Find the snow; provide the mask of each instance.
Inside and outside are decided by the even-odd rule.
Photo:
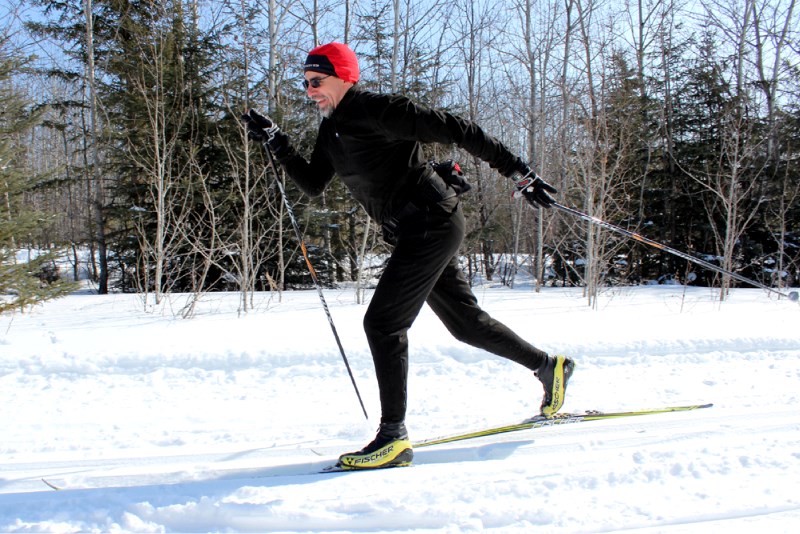
[[[607,290],[593,311],[577,289],[547,288],[541,292],[485,286],[475,289],[482,307],[543,349],[575,356],[577,366],[563,410],[627,410],[712,402],[710,409],[559,426],[418,449],[413,467],[360,473],[318,474],[341,453],[359,448],[373,437],[379,418],[376,382],[361,322],[365,307],[355,303],[353,290],[327,290],[325,294],[370,417],[365,420],[315,291],[255,295],[255,310],[239,316],[237,294],[208,294],[192,319],[179,319],[180,295],[157,307],[134,295],[96,296],[86,290],[20,314],[0,316],[0,529],[4,532],[544,532],[797,532],[800,520],[800,306],[756,289],[737,289],[725,303],[716,302],[716,289],[652,286]],[[408,425],[413,440],[522,420],[537,411],[541,388],[532,374],[509,362],[456,342],[426,307],[412,329]]]

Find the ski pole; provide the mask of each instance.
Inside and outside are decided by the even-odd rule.
[[[792,291],[787,294],[779,290],[720,267],[665,245],[634,232],[625,229],[592,216],[570,207],[567,207],[557,202],[551,205],[560,210],[575,216],[598,226],[623,235],[702,266],[708,269],[727,275],[740,281],[787,298],[792,301],[798,301],[798,291]]]
[[[321,303],[326,315],[341,356],[346,368],[361,407],[366,419],[368,420],[368,415],[342,344],[324,296],[322,285],[310,260],[302,234],[291,205],[286,194],[285,189],[281,181],[271,154],[269,147],[265,144],[264,146],[271,169],[275,175],[279,190],[288,213],[304,258],[312,279],[316,287]]]

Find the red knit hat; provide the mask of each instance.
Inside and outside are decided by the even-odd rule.
[[[356,54],[345,44],[335,42],[319,46],[310,51],[304,66],[304,71],[312,71],[335,76],[347,82],[358,83],[360,73]]]

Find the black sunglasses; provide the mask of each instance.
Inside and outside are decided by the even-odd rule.
[[[310,87],[314,88],[318,88],[321,86],[321,82],[327,78],[331,76],[329,75],[322,77],[316,77],[309,80],[303,80],[302,85],[306,90]]]

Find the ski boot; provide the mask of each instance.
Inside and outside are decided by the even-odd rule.
[[[371,469],[391,467],[400,467],[412,465],[413,453],[412,446],[404,423],[382,423],[374,440],[365,447],[357,452],[347,453],[340,456],[337,467],[345,469]]]
[[[548,418],[554,416],[560,409],[563,405],[567,384],[574,370],[575,365],[572,359],[561,355],[556,356],[548,356],[538,370],[534,371],[535,376],[541,381],[544,389],[544,395],[540,409],[541,415]]]

